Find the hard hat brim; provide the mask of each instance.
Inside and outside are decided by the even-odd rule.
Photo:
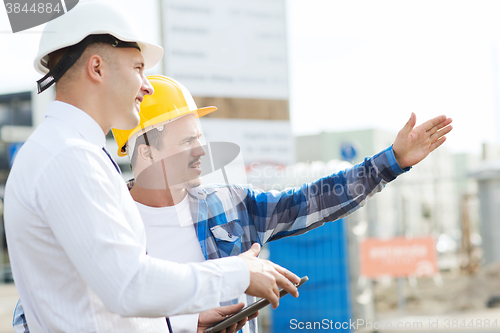
[[[206,107],[200,108],[196,111],[197,113],[197,117],[200,118],[204,116],[217,110],[217,107],[213,106],[210,106]]]

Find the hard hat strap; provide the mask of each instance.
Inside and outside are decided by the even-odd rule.
[[[38,93],[43,92],[60,79],[66,72],[78,59],[83,53],[88,45],[95,43],[106,43],[118,48],[130,47],[135,48],[141,51],[139,45],[135,42],[125,42],[120,40],[109,34],[105,34],[101,35],[89,35],[80,42],[70,47],[64,55],[58,62],[54,68],[47,73],[44,77],[37,81]]]

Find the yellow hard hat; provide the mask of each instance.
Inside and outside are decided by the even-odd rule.
[[[147,77],[154,89],[154,95],[145,95],[140,107],[140,122],[138,126],[133,129],[129,130],[112,129],[113,134],[118,146],[118,156],[127,156],[126,144],[132,137],[136,137],[154,128],[165,124],[187,114],[193,114],[199,118],[218,109],[214,106],[199,108],[198,109],[191,94],[182,84],[171,78],[159,75],[153,75]]]

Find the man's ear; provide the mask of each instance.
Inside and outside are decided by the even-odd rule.
[[[139,157],[143,160],[152,164],[154,163],[151,147],[145,144],[141,144],[140,146],[139,144],[138,151]]]
[[[92,54],[87,61],[86,70],[87,74],[90,78],[93,81],[98,82],[102,82],[103,78],[103,71],[102,73],[104,62],[103,58],[100,55],[96,54]]]

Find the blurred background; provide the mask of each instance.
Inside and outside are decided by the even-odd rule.
[[[452,118],[454,128],[444,145],[373,198],[361,210],[343,220],[331,223],[304,235],[268,244],[263,255],[311,280],[301,287],[300,299],[284,298],[276,311],[266,309],[260,317],[261,332],[281,332],[304,329],[318,331],[333,329],[356,332],[433,331],[493,332],[500,330],[500,234],[500,142],[500,1],[423,1],[251,0],[102,0],[123,9],[148,38],[166,48],[163,61],[146,73],[168,75],[182,82],[191,92],[199,106],[216,105],[219,110],[200,120],[207,141],[229,141],[239,144],[246,172],[245,181],[264,189],[280,189],[301,184],[345,168],[390,146],[399,131],[415,111],[418,124],[443,113]],[[41,77],[32,67],[43,25],[13,35],[4,6],[0,7],[0,200],[16,152],[44,117],[46,106],[54,97],[53,89],[37,96],[35,81]],[[18,297],[12,279],[5,239],[0,237],[0,332],[13,332],[10,320]],[[128,179],[131,174],[127,159],[116,156],[116,147],[110,133],[107,144]]]

